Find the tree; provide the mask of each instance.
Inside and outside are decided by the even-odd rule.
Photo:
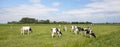
[[[53,24],[56,24],[58,22],[54,21],[53,20]]]
[[[49,24],[50,22],[50,20],[48,19],[44,21],[45,24]]]
[[[25,17],[26,18],[22,18],[19,22],[24,24],[25,23],[35,23],[39,20],[37,20],[33,18],[29,18]]]
[[[92,22],[90,22],[86,21],[86,24],[92,24]]]
[[[50,22],[50,20],[46,19],[48,20],[39,20],[39,22],[37,23],[42,24],[49,24]]]
[[[19,24],[19,22],[15,21],[11,21],[13,22],[8,22],[8,24]]]

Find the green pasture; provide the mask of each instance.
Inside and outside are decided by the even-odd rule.
[[[120,47],[120,24],[96,24],[92,25],[84,24],[61,24],[62,26],[60,27],[58,26],[59,24],[0,24],[0,47]],[[70,29],[71,25],[75,25],[83,27],[91,26],[90,27],[93,31],[96,34],[97,38],[87,38],[83,35],[85,34],[80,34],[76,35],[72,33],[74,32],[70,32]],[[54,27],[56,27],[61,29],[63,34],[62,37],[58,38],[60,37],[57,36],[53,38],[51,38],[51,31],[50,29]],[[21,35],[20,32],[20,28],[23,26],[31,26],[32,30],[33,30],[32,34],[28,35],[29,34]],[[69,30],[65,32],[64,30],[63,32],[63,26],[65,25],[66,25],[68,29]]]

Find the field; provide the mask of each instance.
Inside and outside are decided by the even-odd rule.
[[[74,35],[71,31],[70,33],[70,29],[71,25],[75,25],[83,27],[87,27],[89,25],[83,24],[64,24],[68,27],[68,31],[66,32],[62,30],[63,28],[62,26],[61,28],[63,34],[61,38],[60,36],[60,38],[56,36],[55,38],[51,38],[51,33],[50,29],[54,27],[58,27],[58,24],[0,24],[0,47],[120,47],[120,24],[95,24],[91,26],[91,28],[94,32],[96,34],[97,38],[87,38],[82,34]],[[33,30],[32,34],[28,35],[27,34],[23,35],[20,34],[20,28],[23,26],[31,26],[31,27]],[[61,24],[62,25],[63,27],[63,24]]]

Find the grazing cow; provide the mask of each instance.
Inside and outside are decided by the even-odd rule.
[[[84,29],[80,27],[76,26],[75,27],[74,33],[76,34],[81,33],[83,33],[81,32],[85,30]]]
[[[63,30],[66,31],[67,31],[67,26],[66,28],[65,24]]]
[[[83,30],[85,33],[86,36],[86,31],[91,29],[88,27],[87,28],[83,28]]]
[[[23,36],[26,30],[28,34],[29,35],[32,31],[32,30],[30,26],[23,26],[21,29],[21,33]]]
[[[93,32],[93,31],[88,28],[89,29],[85,29],[85,36],[93,37],[92,36],[95,38],[96,38],[96,36]]]
[[[56,33],[59,37],[63,34],[62,33],[59,28],[52,28],[51,31],[52,39],[55,35]]]

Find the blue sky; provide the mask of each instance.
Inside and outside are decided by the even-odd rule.
[[[83,22],[88,21],[96,23],[111,22],[115,22],[120,23],[120,5],[119,7],[120,3],[119,4],[120,0],[0,0],[0,23],[7,23],[9,21],[19,21],[21,18],[26,17],[35,18],[40,20],[49,19],[52,21],[66,21],[70,22],[74,21]]]

